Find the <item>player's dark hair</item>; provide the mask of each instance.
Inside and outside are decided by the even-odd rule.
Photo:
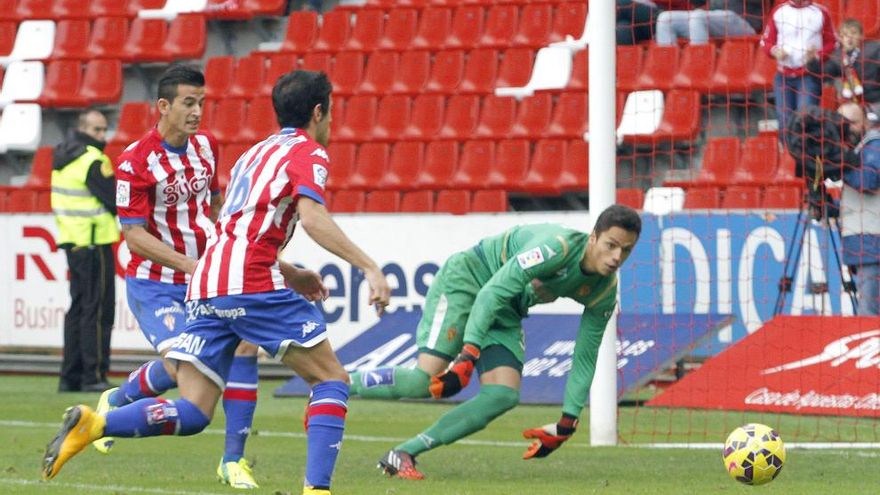
[[[310,121],[314,107],[320,104],[323,112],[323,118],[327,118],[332,89],[332,85],[325,73],[312,71],[296,70],[283,75],[276,82],[273,88],[272,95],[273,105],[278,122],[281,127],[306,127]]]
[[[199,70],[191,66],[180,64],[174,64],[167,69],[162,75],[159,80],[157,94],[158,92],[158,98],[173,101],[177,94],[177,87],[182,84],[197,87],[201,87],[205,86],[205,79],[203,73]]]
[[[605,209],[599,216],[594,226],[593,233],[598,236],[613,227],[618,227],[628,232],[632,232],[639,236],[641,232],[641,220],[637,212],[631,208],[618,204],[614,204]]]

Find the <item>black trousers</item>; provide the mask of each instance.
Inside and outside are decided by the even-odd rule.
[[[70,272],[70,285],[71,305],[65,317],[63,358],[60,381],[60,387],[69,390],[78,390],[83,386],[105,381],[109,366],[111,333],[115,315],[115,259],[111,244],[87,247],[66,249],[68,265]]]

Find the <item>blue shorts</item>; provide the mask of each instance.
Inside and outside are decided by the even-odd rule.
[[[326,339],[326,325],[323,315],[318,309],[299,294],[287,288],[270,292],[217,297],[187,302],[187,318],[185,329],[166,357],[191,363],[223,390],[235,351],[241,340],[246,340],[259,346],[276,359],[281,359],[290,345],[307,348],[315,346]]]
[[[148,342],[160,353],[170,348],[184,328],[185,324],[185,299],[187,288],[187,284],[172,284],[130,277],[126,277],[126,287],[128,304]]]

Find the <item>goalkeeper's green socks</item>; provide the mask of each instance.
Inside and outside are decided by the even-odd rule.
[[[430,397],[429,389],[430,377],[427,373],[418,368],[388,367],[373,370],[351,373],[350,378],[350,392],[351,396],[358,395],[365,398],[386,399],[413,398],[426,398]]]
[[[478,395],[449,411],[440,418],[429,428],[415,437],[397,446],[393,450],[401,450],[414,456],[442,445],[447,445],[483,429],[493,420],[517,405],[519,401],[519,391],[503,385],[482,385]]]

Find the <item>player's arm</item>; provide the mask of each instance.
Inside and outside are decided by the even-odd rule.
[[[278,259],[280,270],[288,286],[310,301],[325,300],[329,295],[329,291],[323,283],[321,276],[317,273],[311,270],[297,267],[292,264]]]
[[[144,224],[122,222],[122,232],[128,246],[129,250],[150,261],[176,270],[192,274],[198,261],[176,251],[148,232]]]
[[[382,313],[390,298],[390,289],[383,273],[375,262],[346,236],[332,218],[324,205],[303,194],[297,201],[297,212],[300,219],[300,223],[308,235],[323,248],[364,271],[366,279],[371,289],[369,302],[377,306],[377,310]]]

